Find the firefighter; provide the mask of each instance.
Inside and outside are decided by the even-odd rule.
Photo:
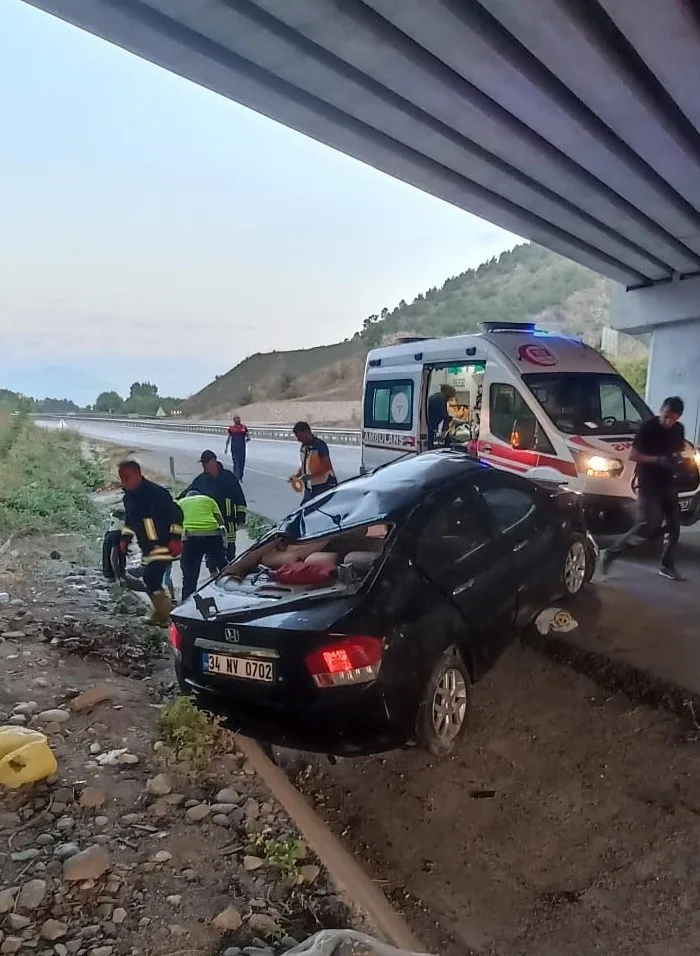
[[[143,581],[154,610],[147,619],[150,624],[166,625],[173,605],[171,598],[164,588],[164,576],[173,560],[180,557],[182,546],[182,512],[166,488],[144,478],[139,464],[131,459],[119,463],[118,470],[124,494],[125,523],[122,532],[120,548],[125,553],[135,537],[142,553]]]
[[[247,518],[247,503],[240,482],[233,472],[223,467],[212,450],[205,450],[200,457],[203,472],[195,478],[187,489],[179,496],[179,500],[183,499],[188,493],[194,491],[211,498],[216,502],[224,519],[226,530],[226,556],[229,561],[235,560],[236,552],[236,529],[244,526]],[[207,566],[212,575],[217,570],[208,559]]]

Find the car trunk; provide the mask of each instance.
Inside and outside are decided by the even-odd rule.
[[[306,542],[292,542],[278,537],[251,549],[172,614],[181,636],[184,668],[197,686],[239,701],[272,706],[306,708],[320,696],[305,660],[309,653],[328,641],[330,633],[344,633],[343,621],[357,610],[363,588],[379,566],[390,532],[384,525],[382,537],[367,537],[368,528],[353,529]],[[311,564],[324,563],[329,554],[335,570],[330,579],[309,585],[282,584],[277,580],[279,569],[311,560]]]

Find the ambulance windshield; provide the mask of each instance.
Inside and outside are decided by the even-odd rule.
[[[523,380],[556,427],[564,433],[582,435],[628,435],[635,432],[641,422],[651,417],[652,413],[645,403],[626,381],[615,373],[541,373],[524,375]]]

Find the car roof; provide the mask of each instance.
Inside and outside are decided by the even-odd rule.
[[[276,530],[297,540],[316,537],[376,522],[386,521],[392,523],[402,519],[431,492],[452,480],[488,468],[487,464],[461,451],[444,449],[410,456],[380,468],[371,474],[349,480],[312,500],[282,521]]]

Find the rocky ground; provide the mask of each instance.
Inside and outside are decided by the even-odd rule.
[[[45,782],[12,790],[0,788],[0,953],[45,956],[119,956],[125,954],[192,956],[270,956],[287,950],[320,928],[349,926],[355,922],[289,820],[234,747],[232,736],[209,725],[204,733],[191,715],[172,707],[173,690],[162,634],[137,622],[143,608],[133,596],[113,595],[93,570],[94,562],[79,540],[68,536],[46,540],[30,539],[0,557],[0,638],[0,724],[37,728],[46,733],[58,762],[58,774]],[[185,754],[178,742],[189,743]]]

